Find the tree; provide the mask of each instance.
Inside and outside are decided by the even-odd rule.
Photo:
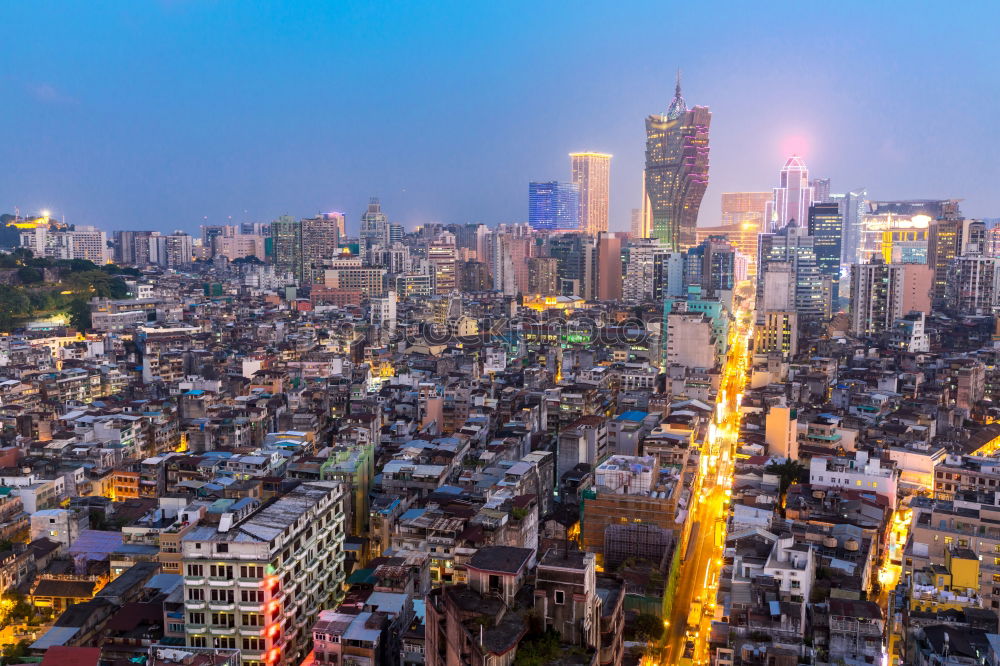
[[[3,647],[2,655],[4,659],[5,663],[18,663],[29,654],[31,643],[26,640],[22,640],[14,644],[10,644]]]
[[[658,640],[662,635],[664,631],[664,627],[662,622],[658,616],[646,613],[642,613],[636,617],[633,623],[634,632],[637,638],[649,642]]]
[[[22,263],[26,262],[33,258],[33,252],[27,248],[20,247],[13,250],[12,255],[17,262]]]
[[[560,645],[558,633],[549,630],[542,634],[533,636],[521,642],[518,648],[514,663],[515,666],[544,666],[558,659],[562,651]]]
[[[39,269],[27,266],[24,266],[17,270],[17,276],[22,284],[36,284],[42,282],[44,278],[43,273]]]
[[[803,476],[806,471],[805,466],[794,460],[788,459],[784,462],[779,464],[772,464],[767,467],[766,471],[779,477],[779,493],[783,498],[791,484],[798,482]]]
[[[90,306],[84,298],[75,298],[70,303],[68,309],[68,313],[71,325],[76,329],[81,332],[89,330],[92,326]]]
[[[121,277],[114,277],[110,282],[109,289],[111,298],[116,299],[126,299],[129,293],[128,287],[125,282]]]
[[[133,267],[124,267],[113,264],[105,264],[100,267],[101,270],[111,275],[125,275],[133,277],[142,277],[142,272]]]

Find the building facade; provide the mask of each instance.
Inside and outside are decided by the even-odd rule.
[[[814,248],[820,275],[831,281],[833,291],[832,295],[834,303],[839,297],[839,285],[841,274],[841,263],[843,232],[843,218],[840,212],[840,207],[836,202],[815,203],[809,210],[808,225],[809,235],[814,238]]]
[[[711,113],[708,107],[698,106],[689,109],[681,93],[679,78],[674,97],[665,114],[652,114],[646,120],[646,143],[644,180],[646,204],[650,216],[652,237],[663,241],[674,250],[686,249],[694,245],[699,209],[708,184],[709,168],[709,132]]]
[[[850,329],[852,334],[867,337],[881,336],[891,328],[896,320],[913,311],[930,312],[930,293],[932,274],[930,267],[917,264],[885,264],[879,256],[866,264],[854,264],[851,268]]]
[[[241,520],[233,513],[223,513],[218,525],[199,525],[181,540],[184,581],[185,645],[201,648],[241,649],[244,666],[287,666],[300,663],[309,651],[310,631],[320,611],[339,601],[345,577],[343,487],[339,483],[307,482]]]
[[[533,229],[572,231],[580,229],[581,216],[580,211],[581,195],[580,186],[576,183],[567,183],[555,181],[539,182],[531,181],[529,185],[529,223]]]
[[[585,233],[592,235],[608,231],[609,211],[610,154],[591,152],[570,153],[572,176],[572,181],[579,189],[579,224],[577,229]]]
[[[800,156],[793,155],[786,160],[779,174],[779,186],[773,189],[773,197],[766,210],[767,231],[776,231],[783,228],[792,220],[796,221],[799,225],[804,226],[808,216],[809,207],[813,204],[813,189],[810,184],[808,169]]]

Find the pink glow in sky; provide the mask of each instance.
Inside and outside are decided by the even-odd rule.
[[[781,155],[785,157],[793,155],[797,155],[804,158],[810,157],[811,142],[805,134],[801,133],[796,133],[785,136],[781,141]]]

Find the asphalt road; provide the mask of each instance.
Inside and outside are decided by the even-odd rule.
[[[738,436],[740,416],[738,398],[744,389],[747,354],[746,340],[749,330],[749,323],[745,321],[734,332],[721,384],[717,405],[722,405],[722,412],[715,445],[704,445],[702,455],[715,456],[715,465],[710,465],[701,478],[701,502],[696,496],[689,520],[700,522],[701,526],[690,558],[683,563],[668,624],[658,647],[644,663],[648,666],[655,664],[670,665],[681,663],[686,643],[691,639],[695,645],[693,663],[709,663],[708,644],[712,614],[703,613],[699,630],[695,636],[689,636],[687,630],[688,615],[695,599],[714,606],[723,548],[717,534],[724,529],[724,522],[728,515],[728,503],[733,470],[733,457]],[[721,471],[722,484],[717,483]],[[706,587],[714,581],[716,586]]]

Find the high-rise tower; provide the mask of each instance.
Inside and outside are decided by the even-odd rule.
[[[572,176],[572,182],[579,187],[579,220],[579,231],[595,236],[600,232],[608,230],[609,210],[609,187],[611,155],[593,152],[570,153]]]
[[[580,221],[580,187],[575,183],[564,183],[555,181],[547,182],[539,182],[531,181],[529,185],[529,223],[534,229],[545,230],[556,230],[573,231],[579,229]]]
[[[371,197],[365,212],[361,214],[359,236],[361,241],[366,247],[377,244],[388,244],[390,233],[388,218],[382,211],[380,201],[377,197]]]
[[[652,237],[662,240],[673,249],[687,249],[695,244],[695,231],[701,201],[708,183],[709,159],[709,129],[711,113],[708,107],[696,106],[689,110],[681,94],[679,73],[674,96],[665,114],[652,114],[646,120],[646,150],[645,191],[651,218]]]
[[[301,258],[302,262],[301,279],[304,284],[311,284],[321,280],[323,276],[324,262],[332,259],[337,252],[341,236],[341,231],[345,225],[343,213],[323,213],[314,217],[301,220]]]
[[[273,263],[278,271],[293,274],[296,279],[301,279],[302,255],[301,251],[302,231],[302,226],[300,221],[288,215],[283,215],[271,223],[272,251]]]
[[[810,184],[808,169],[800,156],[792,155],[785,163],[779,174],[779,186],[773,189],[773,198],[766,209],[765,227],[762,231],[774,233],[786,226],[790,220],[794,220],[803,228],[808,220],[808,211],[813,202],[813,189]]]

